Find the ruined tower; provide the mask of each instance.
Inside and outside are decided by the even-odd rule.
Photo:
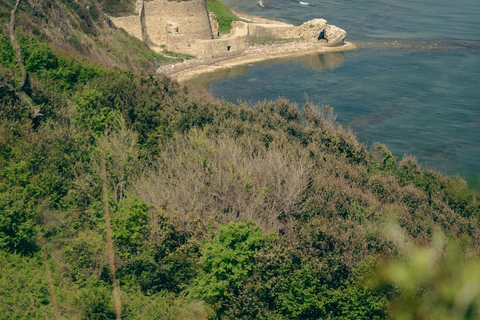
[[[148,37],[153,43],[162,45],[166,44],[167,27],[171,31],[186,35],[194,39],[205,40],[212,39],[212,32],[208,12],[206,6],[206,0],[154,0],[154,1],[144,1],[145,11],[145,23],[147,27]]]

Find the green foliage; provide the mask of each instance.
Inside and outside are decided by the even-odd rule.
[[[408,157],[397,163],[396,157],[383,145],[369,151],[355,136],[336,123],[332,107],[316,108],[308,103],[300,113],[297,106],[284,99],[261,102],[252,107],[244,104],[235,105],[193,92],[166,77],[115,70],[50,48],[40,35],[19,36],[29,77],[27,91],[43,115],[32,121],[30,111],[23,109],[16,95],[0,87],[0,241],[1,282],[2,314],[12,313],[14,318],[52,317],[43,267],[35,245],[36,234],[41,231],[46,250],[51,250],[53,276],[63,317],[90,319],[114,318],[110,274],[105,254],[104,224],[99,159],[107,159],[107,182],[116,255],[117,277],[122,286],[123,318],[236,319],[385,319],[394,285],[404,297],[402,280],[426,278],[413,293],[422,305],[413,305],[418,310],[436,305],[457,305],[460,290],[451,283],[462,284],[478,263],[461,255],[462,264],[453,264],[452,259],[428,255],[435,262],[433,274],[414,271],[409,264],[418,258],[402,261],[394,275],[412,275],[406,278],[386,277],[387,286],[376,292],[364,283],[373,276],[363,265],[375,257],[402,258],[402,243],[391,240],[383,230],[389,218],[401,223],[406,240],[427,244],[438,226],[453,238],[462,238],[470,255],[478,254],[478,220],[480,207],[477,198],[460,179],[422,170],[414,158]],[[140,44],[124,34],[112,34],[113,45],[105,45],[98,2],[84,0],[63,2],[72,16],[90,17],[74,31],[83,36],[79,48],[112,50],[124,61],[130,49]],[[0,81],[15,84],[15,59],[7,36],[0,35]],[[58,4],[48,0],[37,8],[39,17]],[[139,54],[147,60],[160,60],[142,46]],[[467,307],[466,317],[473,317],[477,296]],[[454,299],[439,289],[441,284],[456,294]],[[86,38],[79,28],[92,32]],[[457,278],[450,263],[460,270]],[[33,289],[21,293],[30,282]],[[266,237],[262,231],[278,236]],[[440,285],[433,281],[441,275]],[[118,6],[131,5],[125,1]]]
[[[325,150],[338,156],[345,157],[351,163],[365,163],[367,157],[367,153],[364,145],[359,144],[355,136],[350,132],[346,131],[336,123],[336,117],[331,106],[325,106],[320,109],[308,103],[303,108],[302,118],[306,121],[304,144],[310,143],[322,146]]]
[[[14,66],[15,58],[15,53],[8,37],[8,36],[4,35],[0,33],[0,64],[7,68],[11,68]]]
[[[70,57],[63,55],[57,57],[58,67],[53,69],[49,70],[48,74],[60,91],[72,90],[77,84],[86,84],[94,79],[99,77],[108,73],[112,73],[112,71],[100,66],[88,63],[86,59]]]
[[[477,256],[472,258],[465,254],[465,250],[456,241],[445,241],[442,235],[438,234],[429,247],[413,247],[411,244],[405,256],[389,263],[380,270],[384,283],[395,286],[398,292],[397,300],[392,304],[391,316],[395,319],[437,319],[441,320],[470,319],[478,319],[480,311],[480,260]]]
[[[148,234],[147,224],[148,225],[147,205],[141,200],[136,197],[131,198],[120,201],[115,212],[112,216],[112,220],[113,238],[121,254],[135,254],[144,243]]]
[[[0,317],[4,319],[44,319],[47,317],[53,317],[53,309],[50,302],[43,264],[41,258],[35,255],[31,257],[23,257],[20,255],[13,255],[0,251]]]
[[[421,171],[419,166],[415,158],[410,157],[406,157],[401,160],[398,166],[397,170],[395,174],[398,179],[400,184],[405,185],[411,184],[415,185],[419,185],[421,178]]]
[[[207,0],[207,9],[216,15],[219,26],[219,33],[230,33],[231,23],[234,21],[240,21],[241,19],[234,15],[224,3],[220,0]]]
[[[320,284],[321,278],[316,277],[315,271],[311,269],[311,266],[307,265],[303,267],[295,270],[289,275],[285,275],[285,279],[281,282],[282,287],[276,295],[276,313],[281,315],[285,319],[317,319],[326,317],[327,313],[325,302],[325,294],[329,292],[324,290]]]
[[[359,319],[368,320],[373,319],[378,320],[388,318],[385,311],[388,306],[388,294],[384,291],[380,291],[376,292],[370,289],[365,289],[361,283],[347,282],[341,287],[343,288],[333,291],[329,298],[330,300],[328,306],[330,319],[361,320]],[[329,296],[328,292],[325,296]]]
[[[375,291],[364,286],[364,279],[370,276],[367,272],[368,268],[359,268],[355,274],[351,274],[342,279],[342,275],[337,274],[330,284],[328,278],[331,274],[326,266],[338,267],[326,258],[320,258],[316,261],[307,262],[308,258],[292,248],[291,243],[277,239],[269,239],[269,243],[257,253],[254,272],[248,279],[234,298],[224,302],[223,306],[224,310],[220,318],[231,319],[372,319],[384,319],[388,298],[386,291]]]
[[[166,291],[155,295],[150,296],[129,288],[122,287],[128,296],[122,307],[122,318],[134,320],[139,319],[170,319],[181,320],[180,313],[181,315],[181,309],[175,307],[175,295],[170,294]],[[183,319],[188,319],[188,317],[183,317]]]
[[[109,319],[116,319],[116,316],[111,295],[111,288],[100,281],[94,278],[85,282],[85,287],[78,290],[75,295],[75,302],[76,308],[82,319],[90,319],[94,320]]]
[[[76,94],[74,99],[77,104],[77,113],[76,120],[79,126],[83,127],[85,131],[89,131],[93,139],[97,139],[101,135],[108,129],[114,127],[118,127],[121,122],[121,117],[119,113],[112,109],[101,105],[101,101],[102,93],[96,89],[92,89],[88,87],[84,87],[83,91]]]
[[[123,260],[117,272],[117,276],[123,283],[138,286],[142,292],[148,295],[155,295],[168,290],[169,292],[178,293],[189,286],[197,273],[197,263],[199,256],[199,245],[194,241],[188,242],[183,233],[178,230],[171,220],[160,214],[154,214],[158,224],[151,224],[152,232],[154,239],[150,239],[150,243],[145,243],[143,248],[134,255],[119,250]]]
[[[75,281],[82,283],[93,276],[99,277],[104,266],[106,266],[105,255],[105,241],[102,235],[97,232],[90,230],[86,230],[78,233],[77,236],[66,243],[63,252],[64,259],[69,267],[69,276]]]
[[[39,214],[36,205],[43,192],[37,184],[33,183],[31,169],[27,161],[23,160],[17,163],[13,161],[9,161],[0,173],[0,248],[7,251],[12,252],[28,253],[36,249],[33,237],[36,234],[35,221]]]
[[[381,144],[377,144],[374,149],[378,152],[379,164],[380,168],[384,171],[388,171],[392,172],[395,171],[397,164],[397,159],[390,150],[388,150],[386,146]]]
[[[21,48],[26,71],[29,73],[40,75],[44,72],[49,70],[58,68],[58,60],[56,56],[49,45],[45,43],[40,43],[37,39],[23,35],[19,36],[19,44]]]
[[[255,254],[265,243],[265,237],[259,227],[251,222],[244,222],[238,223],[232,222],[221,227],[212,242],[206,244],[202,251],[201,264],[203,268],[203,272],[192,292],[193,296],[198,296],[211,305],[219,307],[226,301],[231,299],[238,293],[248,276],[252,274],[255,264]]]
[[[446,187],[446,200],[452,209],[462,213],[463,216],[468,217],[480,217],[480,203],[477,197],[473,191],[468,190],[466,182],[457,176],[447,178]]]

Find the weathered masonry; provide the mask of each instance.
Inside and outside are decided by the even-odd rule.
[[[199,57],[219,57],[240,54],[250,47],[252,42],[269,41],[279,39],[301,39],[316,42],[320,45],[329,46],[343,45],[346,32],[336,26],[328,25],[325,19],[316,19],[306,22],[300,26],[295,26],[287,24],[233,22],[231,28],[230,34],[218,37],[218,25],[215,15],[208,11],[206,7],[206,0],[158,0],[148,1],[138,0],[137,5],[137,15],[115,18],[111,19],[117,26],[124,29],[130,34],[155,47],[162,46],[170,51],[193,55]]]

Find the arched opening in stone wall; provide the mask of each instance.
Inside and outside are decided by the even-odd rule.
[[[323,31],[319,34],[318,39],[319,40],[326,40],[325,34],[325,30],[321,30]]]

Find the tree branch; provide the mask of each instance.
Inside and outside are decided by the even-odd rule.
[[[21,0],[16,0],[15,8],[11,11],[10,22],[8,26],[10,41],[16,53],[17,58],[20,70],[22,75],[20,84],[16,89],[11,85],[7,83],[3,84],[0,84],[2,86],[7,86],[10,91],[14,92],[17,96],[22,102],[27,104],[34,112],[33,118],[41,114],[38,109],[35,109],[30,99],[27,94],[23,91],[26,81],[26,72],[23,60],[21,49],[19,45],[15,36],[15,16],[20,6]]]
[[[19,65],[22,75],[21,81],[19,87],[14,91],[23,91],[24,85],[25,87],[26,77],[26,73],[23,61],[21,49],[16,39],[15,34],[15,15],[18,10],[19,6],[20,6],[21,0],[16,0],[16,4],[14,8],[11,12],[10,23],[8,27],[10,40],[13,47],[14,47],[17,57]]]

